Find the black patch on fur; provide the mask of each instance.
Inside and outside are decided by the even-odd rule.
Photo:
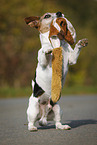
[[[34,83],[35,81],[33,93],[35,97],[38,97],[42,95],[45,91],[37,84],[36,79],[36,73],[35,71],[35,74]]]
[[[52,107],[56,104],[55,102],[54,104],[52,100],[50,100],[50,105],[52,105]]]
[[[45,91],[36,83],[36,80],[35,83],[33,93],[35,97],[41,96]]]

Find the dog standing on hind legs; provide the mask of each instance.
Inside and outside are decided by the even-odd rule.
[[[76,40],[76,33],[74,28],[71,23],[67,20],[61,12],[56,12],[58,13],[47,13],[40,17],[38,16],[34,16],[25,18],[26,24],[27,24],[31,27],[35,27],[40,33],[41,48],[38,52],[38,62],[36,70],[36,73],[34,81],[32,81],[32,84],[33,92],[29,100],[29,103],[27,111],[28,123],[28,130],[32,131],[36,131],[38,129],[35,125],[35,123],[39,114],[41,115],[39,122],[40,125],[43,126],[47,125],[47,121],[51,114],[54,117],[49,119],[54,119],[55,123],[56,129],[70,129],[71,127],[67,125],[62,125],[61,122],[61,114],[60,107],[57,101],[52,101],[51,91],[52,71],[52,61],[54,56],[53,55],[53,50],[56,48],[61,48],[62,50],[62,77],[61,81],[63,86],[65,81],[66,75],[68,71],[68,66],[76,63],[79,55],[80,53],[81,48],[87,46],[89,40],[85,39],[79,40],[77,44],[75,46],[74,50],[72,49],[70,45],[74,44]]]

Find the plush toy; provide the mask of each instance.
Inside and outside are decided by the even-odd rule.
[[[53,56],[52,61],[52,75],[51,90],[51,98],[54,103],[55,103],[60,99],[62,87],[62,62],[63,64],[62,59],[62,50],[63,48],[61,47],[57,47],[59,48],[54,48],[52,52]],[[70,32],[67,28],[67,23],[65,18],[59,17],[61,18],[54,19],[51,24],[50,27],[50,32],[49,37],[52,38],[50,37],[54,37],[58,36],[60,40],[61,40],[65,39],[68,43],[72,45],[73,43],[74,45],[74,40]]]
[[[51,89],[51,97],[53,102],[56,103],[59,99],[61,95],[62,83],[62,47],[57,48],[53,49],[53,53],[51,54],[53,54],[52,63],[52,74]]]

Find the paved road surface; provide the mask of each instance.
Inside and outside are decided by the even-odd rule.
[[[63,124],[68,123],[72,128],[73,129],[67,131],[65,130],[56,130],[54,124],[54,122],[49,122],[48,127],[40,127],[37,122],[36,125],[37,125],[39,130],[36,132],[29,132],[27,129],[27,125],[23,125],[27,123],[26,116],[26,110],[28,102],[28,98],[12,99],[1,99],[0,102],[0,145],[97,145],[97,96],[66,96],[61,98],[60,102],[59,102],[63,111],[63,117],[62,122]]]

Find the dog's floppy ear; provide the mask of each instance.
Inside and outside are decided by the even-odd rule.
[[[25,20],[26,24],[30,25],[30,27],[34,27],[38,29],[40,25],[39,26],[39,21],[40,17],[38,16],[29,16],[31,17],[27,17],[23,20]]]
[[[70,32],[67,27],[67,23],[65,19],[66,18],[60,18],[62,17],[55,19],[51,24],[50,33],[49,37],[56,36],[58,36],[60,40],[61,40],[65,39],[70,45],[74,44],[74,40]]]
[[[68,28],[67,27],[67,23],[65,19],[63,18],[59,18],[55,21],[60,25],[61,29],[61,30],[58,35],[59,37],[62,36],[63,36],[63,37],[68,43],[72,45],[73,43],[74,45],[74,40]]]

